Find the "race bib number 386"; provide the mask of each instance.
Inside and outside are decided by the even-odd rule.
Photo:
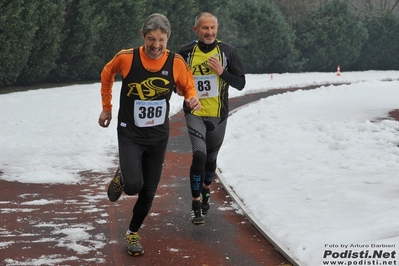
[[[164,123],[167,109],[166,101],[164,98],[163,100],[153,101],[146,101],[136,100],[134,104],[134,117],[135,125],[139,127],[150,127],[160,125]]]

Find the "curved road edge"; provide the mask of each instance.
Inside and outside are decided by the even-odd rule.
[[[242,210],[244,213],[244,215],[250,222],[275,249],[286,259],[294,266],[307,266],[292,254],[293,253],[280,242],[267,228],[263,226],[260,222],[247,208],[238,196],[234,192],[223,177],[222,173],[217,167],[216,173],[221,185],[229,196],[231,197]],[[256,103],[258,101],[263,98],[287,92],[292,92],[298,90],[306,90],[315,89],[323,86],[349,84],[347,83],[337,83],[339,84],[334,84],[314,85],[306,87],[293,88],[283,89],[275,89],[264,92],[260,92],[247,95],[238,98],[228,99],[236,105],[229,113],[229,117],[239,110],[246,107],[250,104]],[[399,121],[399,110],[393,110],[389,112],[388,116],[397,121]]]
[[[229,196],[231,197],[242,210],[245,216],[250,222],[262,235],[268,242],[292,264],[292,266],[305,266],[305,264],[295,257],[293,253],[287,248],[265,227],[261,223],[248,209],[238,196],[234,192],[223,177],[222,172],[217,167],[216,174],[220,183]],[[255,103],[260,100],[257,100],[245,105],[243,105],[234,109],[229,112],[229,116],[230,116],[240,109],[247,107],[250,104]]]
[[[255,218],[253,214],[249,211],[241,200],[233,191],[224,179],[218,168],[216,174],[218,178],[220,183],[227,193],[240,207],[244,213],[244,215],[250,222],[262,235],[268,242],[292,264],[292,266],[305,266],[305,264],[298,259],[291,253],[289,249],[288,249],[261,224],[259,220]]]
[[[259,220],[255,218],[253,214],[249,211],[241,200],[234,192],[227,183],[223,176],[221,171],[217,167],[216,173],[221,185],[229,196],[231,197],[242,210],[245,216],[249,221],[268,242],[286,259],[294,266],[307,266],[292,254],[293,253],[287,248],[269,231],[261,224]],[[312,85],[305,87],[292,88],[282,89],[274,89],[262,92],[255,93],[246,95],[242,97],[234,98],[229,99],[229,103],[233,108],[229,111],[229,117],[239,110],[246,107],[250,104],[256,103],[258,101],[263,98],[287,92],[292,92],[298,90],[309,90],[318,88],[322,86],[326,86],[331,84],[324,84],[325,85]],[[343,85],[341,84],[332,84],[333,85]]]

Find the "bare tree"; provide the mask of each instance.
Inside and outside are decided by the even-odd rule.
[[[270,0],[270,3],[274,4],[281,10],[283,14],[293,22],[295,22],[302,13],[312,10],[323,4],[335,0],[294,0],[296,1],[288,0]],[[389,11],[399,15],[399,0],[348,0],[354,9],[360,12],[371,12],[371,13],[383,11]]]
[[[399,14],[399,7],[398,9],[399,0],[350,0],[352,5],[356,10],[363,11],[367,10],[370,11],[378,12],[383,11],[388,11],[396,13],[394,14]]]
[[[391,10],[392,11],[394,11],[397,6],[398,6],[399,2],[399,0],[396,0],[396,1],[393,6]]]

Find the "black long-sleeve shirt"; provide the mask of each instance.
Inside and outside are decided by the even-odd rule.
[[[196,87],[202,107],[200,111],[192,111],[184,107],[185,112],[192,113],[199,116],[220,117],[228,117],[228,88],[231,86],[241,91],[245,86],[245,72],[236,49],[232,46],[217,39],[213,44],[205,44],[199,41],[193,42],[182,47],[179,52],[189,65],[196,80]],[[217,56],[222,65],[224,70],[219,77],[207,64],[207,59],[212,56]]]

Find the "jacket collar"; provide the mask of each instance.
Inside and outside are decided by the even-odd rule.
[[[216,47],[217,43],[217,40],[216,40],[211,44],[206,44],[198,40],[197,42],[198,44],[199,49],[203,52],[206,53],[212,50]]]

